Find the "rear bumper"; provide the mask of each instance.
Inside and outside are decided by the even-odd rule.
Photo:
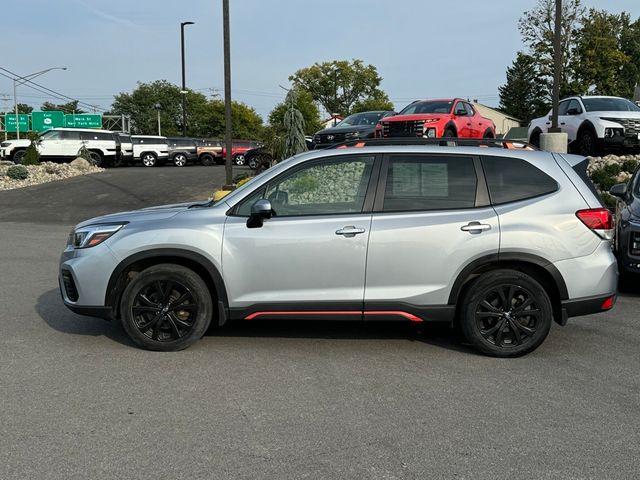
[[[566,300],[562,301],[563,318],[568,318],[593,314],[611,310],[617,298],[617,292],[613,292],[606,295],[601,295],[590,297],[585,297],[577,299]],[[607,304],[611,301],[610,305]]]

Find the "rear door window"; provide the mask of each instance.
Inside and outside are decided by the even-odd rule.
[[[536,197],[548,194],[558,190],[558,185],[555,180],[525,160],[506,157],[483,157],[482,161],[491,200],[493,204],[502,204]]]
[[[410,155],[394,155],[389,158],[382,211],[388,212],[441,210],[474,208],[475,204],[477,183],[477,178],[472,157],[457,157],[414,154]]]

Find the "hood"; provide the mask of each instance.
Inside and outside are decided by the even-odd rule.
[[[599,111],[595,112],[587,112],[586,115],[588,117],[611,118],[618,118],[629,119],[640,120],[640,112],[628,111]]]
[[[441,114],[416,114],[398,115],[384,118],[381,122],[408,121],[424,120],[436,118],[443,120],[449,120],[452,115],[443,113]]]
[[[9,146],[9,145],[14,147],[23,146],[28,147],[31,143],[32,142],[28,139],[14,139],[10,140],[2,141],[2,145],[5,146]]]
[[[341,134],[360,132],[371,132],[375,129],[375,125],[358,125],[354,126],[350,125],[349,126],[339,127],[333,127],[322,130],[316,133],[316,135]]]
[[[168,219],[186,210],[191,206],[206,203],[206,200],[199,202],[189,202],[151,207],[138,210],[116,213],[92,218],[78,224],[76,228],[101,223],[110,223],[152,221],[163,220]]]

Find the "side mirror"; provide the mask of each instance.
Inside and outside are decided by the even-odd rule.
[[[462,109],[463,110],[457,110],[454,112],[456,116],[466,116],[467,114],[466,110]]]
[[[612,186],[609,192],[612,195],[619,198],[623,199],[626,197],[627,189],[627,185],[625,184],[617,184],[613,186]]]
[[[264,219],[270,219],[273,213],[271,203],[268,199],[259,199],[251,206],[251,213],[249,218],[247,221],[247,228],[262,228]]]
[[[567,111],[567,115],[568,115],[572,116],[577,115],[581,113],[578,108],[571,108]]]

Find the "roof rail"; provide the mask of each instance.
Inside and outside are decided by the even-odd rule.
[[[464,146],[487,147],[523,150],[538,150],[538,148],[527,142],[505,139],[485,138],[481,139],[448,137],[437,138],[411,137],[391,137],[387,138],[378,138],[351,140],[335,144],[328,147],[326,149],[373,146],[404,145],[425,145],[448,146]]]

